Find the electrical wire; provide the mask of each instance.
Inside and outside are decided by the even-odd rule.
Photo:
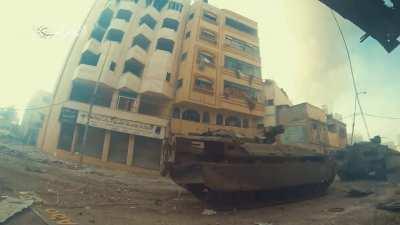
[[[352,62],[348,45],[345,37],[339,22],[333,10],[330,10],[342,38],[346,51],[350,69],[351,74],[352,78],[353,87],[355,94],[355,100],[359,107],[360,112],[363,120],[364,126],[366,130],[368,137],[369,138],[370,138],[370,134],[367,122],[365,116],[364,111],[361,105],[360,99],[359,98],[359,94],[355,78]],[[356,109],[354,112],[353,122],[353,126],[355,126],[355,119]],[[354,129],[353,127],[352,134],[352,138],[354,135]]]

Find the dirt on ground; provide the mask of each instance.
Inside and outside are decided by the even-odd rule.
[[[194,225],[396,225],[400,225],[400,214],[393,213],[376,209],[377,204],[389,200],[400,199],[400,185],[393,182],[351,182],[345,183],[337,180],[331,187],[327,195],[315,199],[271,206],[256,209],[223,211],[215,212],[211,210],[207,211],[207,206],[168,179],[160,176],[156,173],[137,173],[106,170],[88,166],[81,166],[75,163],[58,160],[42,153],[35,148],[23,146],[0,145],[0,196],[6,196],[19,197],[28,195],[35,196],[36,203],[32,206],[27,215],[18,215],[10,220],[6,225],[18,224],[27,225],[57,224],[57,220],[52,222],[49,209],[65,215],[73,222],[80,225]],[[354,198],[348,196],[348,191],[352,189],[359,189],[373,191],[371,195]],[[28,216],[31,214],[42,218],[40,222]],[[16,220],[24,221],[16,223]]]

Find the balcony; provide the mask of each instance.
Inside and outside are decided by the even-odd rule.
[[[73,78],[73,80],[84,81],[89,81],[89,83],[96,83],[99,77],[100,70],[99,68],[95,66],[85,65],[79,65],[75,70]],[[101,77],[100,78],[99,82],[110,88],[116,89],[117,85],[118,77],[114,75],[111,71],[105,71]]]
[[[164,27],[160,29],[157,36],[159,37],[156,39],[160,38],[164,38],[172,40],[176,40],[177,38],[177,34],[179,34],[175,31],[171,29]]]
[[[133,1],[120,1],[118,7],[120,8],[118,9],[130,10],[128,11],[133,11],[135,4],[134,5]]]
[[[137,34],[142,34],[148,38],[150,40],[152,40],[154,36],[154,30],[153,30],[144,23],[142,25],[141,24],[137,30],[136,29]]]
[[[110,28],[112,28],[123,31],[125,32],[128,26],[128,24],[125,20],[119,19],[113,19],[111,23]]]
[[[117,89],[122,90],[126,89],[132,91],[137,92],[137,94],[140,90],[142,80],[138,77],[132,74],[128,73],[125,73],[120,77],[119,82],[117,88]]]
[[[181,16],[185,14],[179,12],[175,10],[166,10],[164,14],[164,17],[167,18],[175,19],[179,21],[181,20]]]
[[[155,20],[160,21],[160,17],[161,15],[159,11],[153,7],[148,7],[145,14],[147,13],[148,14],[155,19]]]
[[[140,61],[144,61],[146,58],[147,52],[140,47],[136,45],[128,50],[126,57],[126,59],[134,58]]]
[[[98,41],[94,39],[90,39],[86,44],[82,50],[82,52],[89,51],[90,51],[96,54],[100,54],[102,50],[102,46],[101,42]]]
[[[149,61],[148,65],[144,72],[144,77],[141,88],[141,93],[146,93],[152,95],[157,95],[162,96],[168,98],[172,98],[173,92],[172,83],[166,82],[166,76],[168,72],[170,73],[174,71],[174,68],[172,64],[173,56],[169,52],[158,50],[154,52],[151,62]]]

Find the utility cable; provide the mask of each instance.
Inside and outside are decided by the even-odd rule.
[[[359,97],[359,94],[355,78],[352,62],[348,45],[341,27],[339,22],[333,10],[330,10],[333,17],[335,21],[339,31],[345,47],[349,64],[351,74],[352,78],[353,87],[355,94],[355,100],[359,107],[359,108],[363,121],[368,137],[369,138],[370,138],[370,134],[367,122],[365,116],[364,111],[361,105]],[[354,112],[353,123],[352,135],[351,136],[353,140],[354,135],[354,131],[355,121],[356,109]]]

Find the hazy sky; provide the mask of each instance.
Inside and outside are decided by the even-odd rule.
[[[210,3],[219,7],[232,10],[258,21],[264,78],[274,79],[286,90],[294,103],[309,102],[317,106],[328,105],[330,110],[346,116],[353,112],[354,96],[345,50],[333,19],[328,9],[317,0],[248,0],[244,1],[228,0],[210,0]],[[22,8],[20,1],[4,1],[3,9],[19,9],[17,10],[4,10],[0,15],[0,25],[3,29],[0,45],[0,56],[2,60],[2,73],[0,83],[0,107],[12,105],[22,109],[31,95],[39,89],[52,91],[74,37],[94,0],[39,0],[35,1],[24,1]],[[388,55],[375,40],[369,39],[360,45],[359,38],[364,33],[338,16],[349,44],[359,90],[369,92],[360,97],[366,113],[400,118],[400,48]],[[367,117],[371,135],[379,134],[394,141],[397,134],[400,134],[400,120],[392,120]],[[43,25],[58,35],[50,39],[40,39],[36,33],[36,29]],[[357,131],[367,137],[360,117],[357,121]],[[348,133],[351,129],[351,119],[347,118]]]

